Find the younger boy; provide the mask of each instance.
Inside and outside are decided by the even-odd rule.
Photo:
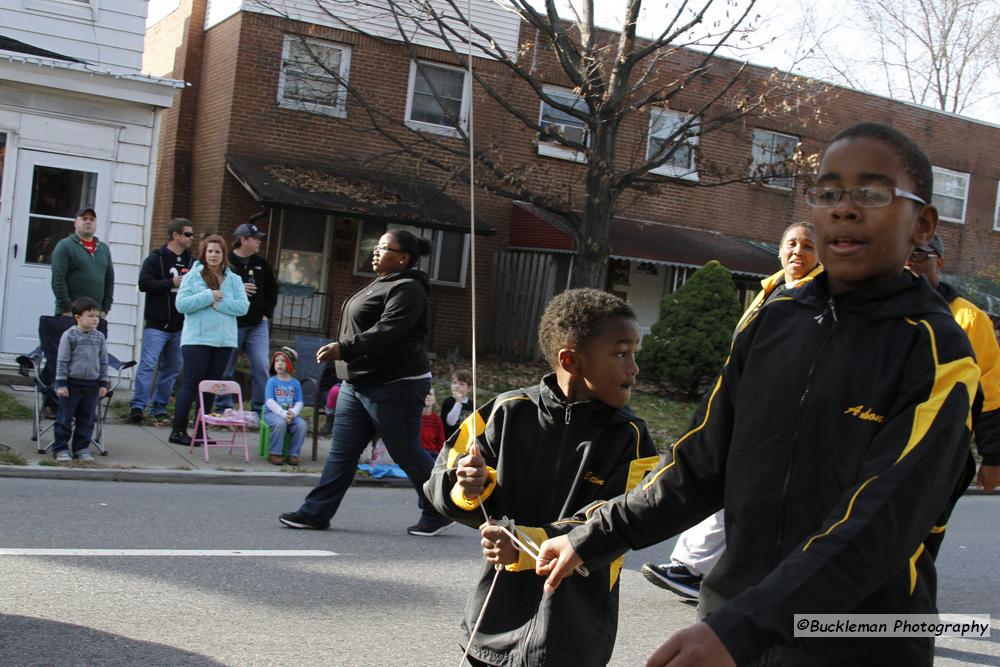
[[[443,446],[445,439],[445,434],[442,420],[435,411],[436,405],[436,394],[432,385],[425,400],[425,405],[422,415],[420,439],[421,447],[433,457],[436,458]]]
[[[69,462],[74,458],[84,462],[94,461],[88,449],[92,438],[97,401],[106,395],[109,386],[107,349],[104,335],[97,330],[100,319],[100,305],[89,297],[83,296],[75,299],[69,308],[77,324],[63,332],[58,348],[54,386],[58,401],[58,412],[54,431],[55,435],[52,450],[56,461]],[[72,435],[72,455],[68,447]]]
[[[634,357],[640,334],[633,310],[619,298],[595,289],[576,289],[557,295],[546,308],[539,327],[539,343],[554,372],[543,377],[539,385],[501,394],[469,417],[448,441],[424,490],[429,500],[446,516],[481,530],[486,561],[477,586],[467,604],[461,630],[461,645],[465,647],[494,577],[494,564],[504,565],[469,654],[473,665],[544,664],[605,665],[610,659],[617,629],[620,560],[591,569],[588,578],[577,577],[556,595],[544,595],[541,579],[533,575],[534,560],[514,549],[508,537],[496,526],[484,522],[483,506],[491,519],[507,517],[517,523],[517,530],[539,544],[549,536],[563,534],[606,500],[633,487],[659,460],[644,423],[626,407],[638,372]]]
[[[298,465],[300,461],[300,453],[305,439],[307,424],[299,415],[304,405],[301,383],[291,375],[295,371],[290,352],[282,350],[273,354],[270,367],[271,376],[265,386],[265,403],[264,418],[270,430],[268,462],[275,465],[281,465],[287,461],[290,465]],[[284,444],[286,433],[291,435],[287,459],[283,457]]]
[[[931,665],[934,646],[931,637],[796,637],[794,614],[936,613],[934,557],[952,504],[971,479],[969,442],[970,408],[980,378],[967,338],[929,285],[902,268],[914,247],[928,243],[937,225],[930,161],[912,141],[890,126],[860,123],[839,133],[823,154],[816,185],[806,190],[825,272],[807,284],[768,303],[736,338],[720,377],[695,414],[690,431],[673,445],[660,467],[629,494],[610,501],[573,532],[542,544],[538,574],[548,575],[547,591],[582,562],[591,568],[667,538],[724,506],[728,550],[702,584],[700,614],[705,620],[680,631],[654,652],[647,665],[746,665],[758,660],[780,665]]]
[[[472,375],[470,371],[463,369],[456,369],[452,375],[451,380],[451,395],[442,402],[441,415],[444,425],[446,440],[457,430],[459,426],[472,412],[472,401],[469,397],[472,383]]]

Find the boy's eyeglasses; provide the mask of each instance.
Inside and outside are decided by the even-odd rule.
[[[911,262],[919,263],[925,261],[930,258],[934,258],[940,256],[935,252],[919,250],[915,250],[910,253],[909,260]]]
[[[831,208],[837,206],[845,193],[849,193],[855,205],[864,208],[876,208],[889,206],[895,197],[903,197],[917,202],[922,205],[926,205],[925,201],[915,194],[890,185],[873,184],[849,188],[844,188],[829,186],[816,186],[807,188],[805,192],[807,204],[812,207],[823,208]]]

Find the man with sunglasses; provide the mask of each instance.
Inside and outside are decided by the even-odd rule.
[[[943,244],[939,236],[935,235],[929,244],[915,248],[905,265],[914,273],[925,277],[932,287],[948,302],[949,308],[957,322],[969,337],[981,372],[980,384],[983,394],[982,411],[974,416],[974,439],[982,460],[976,483],[988,492],[1000,485],[1000,346],[997,341],[992,322],[986,313],[958,294],[954,287],[941,280],[943,265]]]
[[[141,268],[138,286],[140,291],[146,294],[144,314],[145,324],[142,340],[141,355],[136,374],[133,397],[130,403],[129,422],[139,424],[143,422],[145,409],[152,397],[150,416],[156,422],[166,422],[168,418],[166,408],[182,365],[181,334],[184,318],[175,307],[176,293],[183,277],[189,270],[194,260],[190,251],[194,236],[191,220],[183,218],[173,218],[167,226],[168,243],[149,254]],[[151,384],[158,365],[155,388]]]

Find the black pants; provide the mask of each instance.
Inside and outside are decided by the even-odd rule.
[[[199,383],[204,380],[222,380],[233,348],[227,347],[216,347],[201,345],[183,345],[182,349],[183,363],[183,381],[176,398],[173,425],[174,431],[186,431],[191,407],[196,402]],[[214,403],[215,394],[205,394],[204,404],[206,412],[210,412]]]

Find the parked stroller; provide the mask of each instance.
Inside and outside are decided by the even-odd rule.
[[[31,440],[38,443],[37,451],[42,454],[51,447],[52,442],[42,447],[42,436],[53,428],[55,421],[43,419],[43,409],[47,398],[54,400],[53,384],[59,343],[63,333],[76,323],[74,317],[58,316],[40,316],[39,321],[39,346],[29,353],[16,358],[20,374],[33,380],[34,392],[34,420]],[[127,376],[126,371],[138,363],[134,360],[123,363],[109,352],[108,361],[110,386],[108,392],[97,402],[94,430],[91,443],[104,456],[108,455],[104,443],[104,424],[116,389]],[[106,336],[106,326],[103,320],[99,328]],[[49,421],[48,425],[42,426],[42,421]]]

